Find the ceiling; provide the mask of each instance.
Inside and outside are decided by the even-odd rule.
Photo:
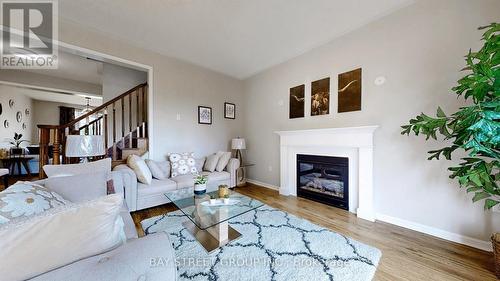
[[[100,85],[102,84],[102,77],[103,63],[83,57],[75,55],[59,50],[58,55],[58,69],[24,69],[24,71],[60,78]]]
[[[161,54],[181,59],[241,79],[245,78],[306,52],[413,2],[413,0],[242,0],[142,0],[59,0],[59,14],[61,21],[68,20],[90,28],[98,30],[116,39],[120,39],[136,46],[155,51]]]

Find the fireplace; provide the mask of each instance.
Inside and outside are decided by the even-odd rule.
[[[348,158],[344,157],[338,157],[310,155],[297,154],[297,196],[303,197],[337,207],[342,209],[349,210],[349,202],[348,165]]]

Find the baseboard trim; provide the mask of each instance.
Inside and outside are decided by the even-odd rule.
[[[253,184],[257,185],[271,189],[278,191],[279,191],[279,186],[277,186],[270,184],[266,183],[251,179],[247,179],[247,182]]]
[[[406,220],[390,216],[384,214],[376,213],[376,219],[384,222],[402,227],[433,236],[446,240],[454,242],[490,252],[492,251],[492,245],[490,241],[485,241],[455,233],[450,232],[429,226]]]

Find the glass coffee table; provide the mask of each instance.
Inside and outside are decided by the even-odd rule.
[[[222,246],[240,237],[240,233],[228,225],[228,220],[239,216],[264,205],[262,202],[230,190],[229,202],[224,203],[222,199],[216,199],[216,202],[210,202],[210,196],[218,198],[218,191],[211,192],[201,195],[194,195],[194,188],[186,188],[165,193],[165,196],[190,220],[183,223],[183,225],[209,253]]]

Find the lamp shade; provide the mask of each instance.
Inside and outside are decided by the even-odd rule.
[[[232,139],[232,143],[231,148],[236,150],[239,149],[246,149],[246,146],[245,139],[241,138],[234,138],[236,139]]]
[[[104,140],[103,136],[99,135],[68,135],[66,141],[66,149],[65,151],[66,157],[88,157],[104,155],[105,153]]]

